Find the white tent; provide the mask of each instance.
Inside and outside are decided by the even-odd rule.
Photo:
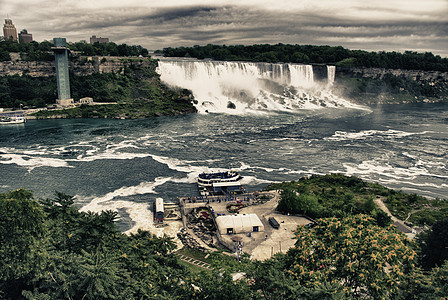
[[[264,231],[264,227],[262,223],[256,214],[240,214],[236,215],[218,216],[216,220],[219,232],[222,234],[239,233],[260,232]]]

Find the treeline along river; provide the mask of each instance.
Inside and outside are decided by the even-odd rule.
[[[366,180],[380,183],[392,188],[432,197],[448,198],[448,171],[447,166],[448,132],[448,104],[406,104],[365,108],[338,108],[302,109],[293,113],[268,111],[258,114],[231,115],[227,114],[194,114],[177,117],[164,117],[134,120],[84,119],[28,121],[25,125],[3,125],[0,129],[0,192],[21,188],[32,189],[38,198],[51,197],[55,190],[76,196],[76,203],[85,210],[97,211],[107,209],[117,210],[121,218],[120,225],[123,230],[139,227],[149,227],[152,222],[151,204],[158,196],[169,202],[182,195],[197,195],[195,180],[198,174],[205,171],[236,169],[245,177],[244,182],[249,190],[259,189],[271,182],[295,180],[306,175],[336,172],[358,176]]]

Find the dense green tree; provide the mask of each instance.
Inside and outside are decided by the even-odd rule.
[[[285,187],[281,192],[281,198],[277,207],[277,210],[281,212],[291,212],[291,213],[295,211],[295,206],[298,198],[296,192],[291,188]]]
[[[376,299],[391,298],[400,293],[400,282],[406,278],[414,267],[417,255],[412,246],[405,236],[395,231],[394,227],[383,228],[376,225],[373,219],[365,215],[357,215],[341,219],[331,218],[318,220],[318,225],[312,228],[305,226],[300,226],[296,232],[297,240],[295,247],[288,251],[288,271],[299,284],[309,288],[324,282],[328,282],[334,285],[340,285],[348,296],[363,297],[367,296]]]
[[[18,190],[0,195],[0,252],[2,256],[0,267],[0,292],[4,299],[79,299],[159,299],[188,298],[192,291],[191,287],[186,285],[186,277],[188,273],[172,253],[176,246],[171,239],[166,237],[158,238],[147,232],[143,231],[127,236],[119,232],[115,223],[116,213],[109,211],[99,213],[81,212],[75,207],[73,197],[56,191],[54,198],[46,199],[39,202],[35,201],[31,192],[24,190]]]
[[[8,51],[4,49],[0,49],[0,61],[10,61],[11,59],[10,55]]]
[[[132,46],[124,44],[118,45],[112,42],[106,43],[98,43],[90,44],[83,41],[79,42],[71,43],[67,46],[73,51],[79,52],[79,54],[89,56],[125,56],[123,57],[132,56],[148,56],[148,50],[140,46]]]
[[[48,254],[46,250],[47,241],[45,238],[46,226],[45,221],[46,215],[39,203],[35,201],[31,192],[23,189],[19,189],[5,194],[0,194],[0,291],[4,292],[4,297],[8,299],[14,299],[19,296],[22,290],[32,285],[34,278],[39,277],[48,264]]]
[[[307,287],[299,283],[288,271],[288,257],[282,254],[277,254],[274,258],[266,261],[256,261],[248,272],[249,284],[255,298],[273,299],[335,299],[346,299],[346,295],[341,286],[324,281],[319,282],[311,287]]]
[[[434,267],[441,267],[448,258],[448,218],[437,222],[432,225],[431,229],[426,232],[424,232],[418,236],[418,240],[420,245],[421,250],[420,255],[420,262],[423,267],[428,270]]]
[[[339,174],[331,174],[327,175],[313,175],[309,177],[303,177],[296,181],[271,184],[265,189],[270,190],[274,189],[282,191],[277,210],[284,213],[294,213],[305,214],[311,217],[342,217],[357,214],[369,214],[376,220],[378,225],[385,227],[391,224],[391,218],[376,205],[373,199],[377,198],[385,203],[392,214],[400,219],[405,219],[409,217],[417,225],[431,224],[446,217],[448,213],[448,202],[438,199],[431,200],[415,194],[407,194],[401,191],[397,191],[372,183],[368,183],[356,177]]]
[[[191,284],[197,287],[196,288],[192,296],[193,299],[207,299],[216,300],[251,299],[248,285],[244,279],[234,283],[230,274],[226,272],[222,273],[218,271],[213,271],[211,272],[203,272],[198,276],[192,280]]]

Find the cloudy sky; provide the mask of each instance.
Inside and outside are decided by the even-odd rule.
[[[371,51],[400,51],[409,50],[421,52],[428,51],[448,58],[448,0],[214,0],[69,0],[0,0],[0,11],[4,18],[9,16],[19,31],[25,28],[32,34],[37,41],[50,40],[54,37],[66,37],[69,42],[84,40],[88,41],[90,36],[109,37],[112,42],[140,45],[152,50],[170,47],[215,44],[233,45],[237,44],[276,43],[324,45],[342,46],[349,49],[361,49]]]

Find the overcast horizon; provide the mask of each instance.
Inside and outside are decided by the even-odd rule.
[[[213,44],[225,45],[278,44],[302,44],[340,46],[353,50],[380,51],[406,51],[429,52],[448,58],[448,1],[444,0],[409,1],[399,0],[380,0],[367,3],[361,0],[331,0],[311,1],[277,0],[242,1],[228,0],[211,2],[200,0],[154,0],[149,4],[139,0],[122,1],[114,0],[80,1],[18,0],[1,0],[0,7],[4,20],[8,17],[13,20],[18,32],[26,28],[36,41],[51,40],[55,37],[65,37],[69,42],[88,41],[91,36],[106,37],[117,44],[140,45],[150,50],[162,49],[166,47],[174,47]]]

